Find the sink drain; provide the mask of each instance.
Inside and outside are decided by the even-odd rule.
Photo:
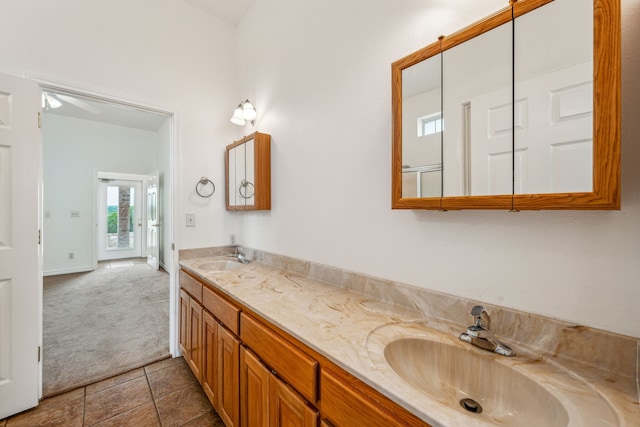
[[[460,404],[466,411],[474,413],[481,413],[482,411],[482,407],[479,403],[474,400],[469,398],[467,398],[460,400]]]

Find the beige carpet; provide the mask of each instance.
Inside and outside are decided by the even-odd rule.
[[[163,271],[156,271],[146,264],[136,263],[125,267],[100,268],[92,272],[45,277],[43,296],[44,307],[43,352],[43,396],[50,396],[112,376],[169,356],[169,275]]]

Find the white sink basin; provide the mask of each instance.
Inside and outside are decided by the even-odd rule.
[[[443,413],[444,425],[543,427],[593,426],[620,426],[618,417],[605,398],[586,382],[569,371],[551,362],[533,356],[523,355],[518,348],[516,357],[506,357],[477,348],[456,338],[419,324],[395,324],[380,327],[369,335],[367,347],[374,366],[392,382],[390,390],[402,395],[402,399],[424,412],[435,425]]]
[[[243,265],[238,262],[230,260],[216,260],[214,261],[208,261],[201,264],[195,266],[197,269],[209,271],[225,271],[238,269]]]

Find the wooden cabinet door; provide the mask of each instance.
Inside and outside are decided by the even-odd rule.
[[[232,427],[239,426],[240,414],[239,376],[240,348],[239,340],[225,328],[218,324],[218,345],[217,358],[218,374],[218,399],[219,405],[218,412],[227,427]]]
[[[358,380],[354,379],[350,380],[345,375],[339,376],[335,373],[322,369],[320,382],[321,386],[322,406],[322,416],[328,418],[336,427],[347,427],[359,425],[365,425],[369,427],[389,427],[420,426],[429,427],[429,425],[395,405],[391,405],[390,401],[381,396],[377,397],[371,394],[366,394],[362,388],[357,386]]]
[[[240,375],[241,415],[242,427],[269,427],[269,380],[270,374],[268,370],[250,350],[242,347],[240,352],[241,356],[240,367]]]
[[[203,354],[202,339],[202,307],[197,301],[190,297],[189,302],[189,318],[187,323],[188,327],[188,347],[187,352],[188,356],[187,361],[192,371],[200,383],[202,380],[202,375],[201,371]]]
[[[180,305],[179,306],[179,344],[180,350],[186,361],[189,357],[189,348],[188,339],[189,335],[188,331],[189,309],[189,296],[184,290],[180,289],[179,296]]]
[[[219,408],[217,385],[218,383],[217,351],[218,333],[218,324],[210,313],[203,309],[203,330],[202,338],[203,352],[202,377],[202,385],[205,393],[216,410]]]
[[[269,406],[271,427],[316,427],[318,424],[318,415],[317,411],[307,405],[304,399],[291,388],[272,374],[269,379],[269,387],[270,397]]]

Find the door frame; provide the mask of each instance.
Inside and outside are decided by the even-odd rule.
[[[163,193],[165,202],[164,212],[166,216],[164,223],[165,242],[164,249],[164,262],[161,266],[170,274],[170,282],[169,315],[170,319],[169,332],[169,350],[173,358],[180,355],[176,330],[178,323],[178,283],[177,279],[178,257],[178,252],[175,248],[176,234],[177,227],[176,222],[177,217],[176,194],[178,187],[178,166],[180,162],[180,142],[179,138],[180,116],[176,109],[160,107],[135,100],[128,99],[81,87],[69,83],[53,80],[47,77],[31,74],[24,76],[39,83],[43,91],[63,92],[70,95],[79,96],[97,101],[123,106],[153,113],[165,115],[169,121],[169,176],[164,179],[164,189]],[[94,243],[94,260],[96,256]],[[95,210],[96,200],[93,204]],[[40,312],[42,316],[42,306]]]

